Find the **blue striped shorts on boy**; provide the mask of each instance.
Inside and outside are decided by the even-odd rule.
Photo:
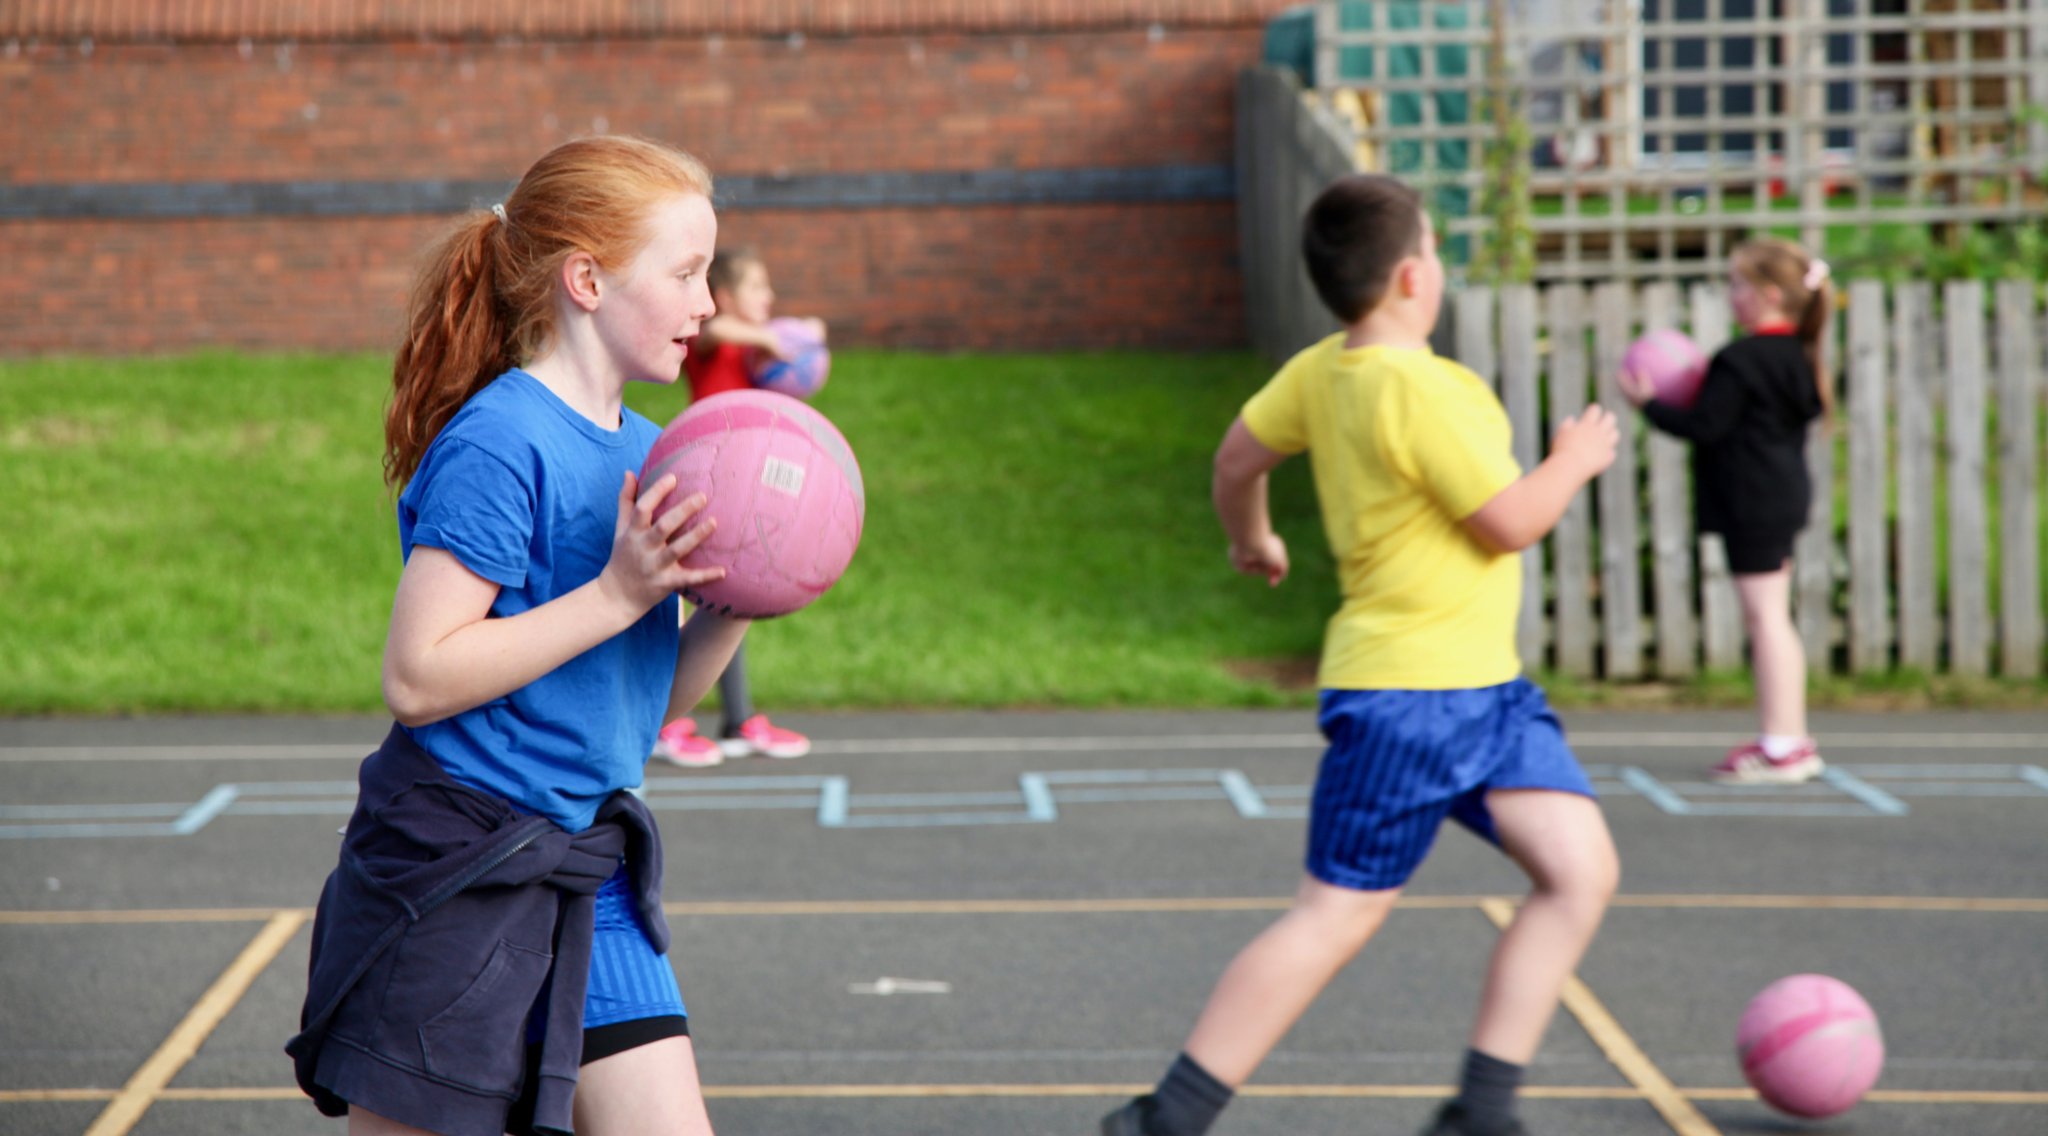
[[[1359,890],[1383,890],[1404,885],[1426,856],[1444,819],[1449,817],[1495,845],[1500,842],[1483,798],[1488,790],[1539,789],[1595,796],[1591,783],[1565,741],[1562,728],[1539,687],[1522,677],[1491,687],[1445,690],[1323,690],[1318,723],[1328,743],[1313,792],[1306,866],[1312,877],[1332,885]]]

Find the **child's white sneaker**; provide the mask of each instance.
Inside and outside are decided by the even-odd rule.
[[[812,742],[802,734],[773,725],[764,714],[756,714],[743,722],[733,734],[721,739],[718,745],[726,757],[764,756],[779,759],[801,758],[810,752]]]
[[[1814,741],[1810,737],[1782,756],[1773,758],[1759,741],[1754,741],[1730,750],[1723,760],[1712,769],[1710,775],[1714,781],[1730,784],[1800,784],[1818,777],[1825,768]]]
[[[685,716],[667,725],[659,731],[652,753],[653,757],[684,768],[705,768],[719,765],[726,756],[718,742],[698,734],[694,720]]]

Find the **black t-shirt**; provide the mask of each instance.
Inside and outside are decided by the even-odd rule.
[[[1702,532],[1782,532],[1802,529],[1810,511],[1812,490],[1804,453],[1808,426],[1823,411],[1818,389],[1800,337],[1788,334],[1755,334],[1735,340],[1714,355],[1693,407],[1685,408],[1652,399],[1642,409],[1654,426],[1693,443],[1693,486],[1696,526]]]

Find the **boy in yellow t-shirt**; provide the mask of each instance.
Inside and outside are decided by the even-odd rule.
[[[1558,426],[1549,457],[1525,475],[1511,457],[1507,416],[1482,379],[1429,349],[1445,285],[1430,222],[1415,191],[1384,175],[1349,175],[1328,186],[1306,213],[1302,241],[1311,280],[1346,329],[1296,355],[1243,409],[1216,454],[1213,494],[1234,569],[1276,585],[1288,574],[1288,552],[1267,515],[1267,473],[1289,455],[1307,452],[1344,599],[1328,626],[1320,669],[1320,726],[1329,743],[1314,786],[1305,875],[1290,911],[1246,946],[1224,972],[1179,1056],[1156,1089],[1103,1118],[1104,1136],[1199,1136],[1328,982],[1378,930],[1447,816],[1498,846],[1530,876],[1531,892],[1494,950],[1456,1097],[1438,1109],[1429,1136],[1509,1136],[1526,1132],[1513,1108],[1521,1077],[1618,883],[1618,859],[1591,787],[1538,688],[1521,677],[1513,640],[1520,586],[1520,551],[1549,532],[1579,489],[1613,461],[1619,434],[1614,417],[1597,405]]]

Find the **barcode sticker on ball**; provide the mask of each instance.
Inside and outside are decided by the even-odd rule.
[[[761,481],[768,488],[793,496],[801,495],[806,467],[771,456],[765,458]]]

